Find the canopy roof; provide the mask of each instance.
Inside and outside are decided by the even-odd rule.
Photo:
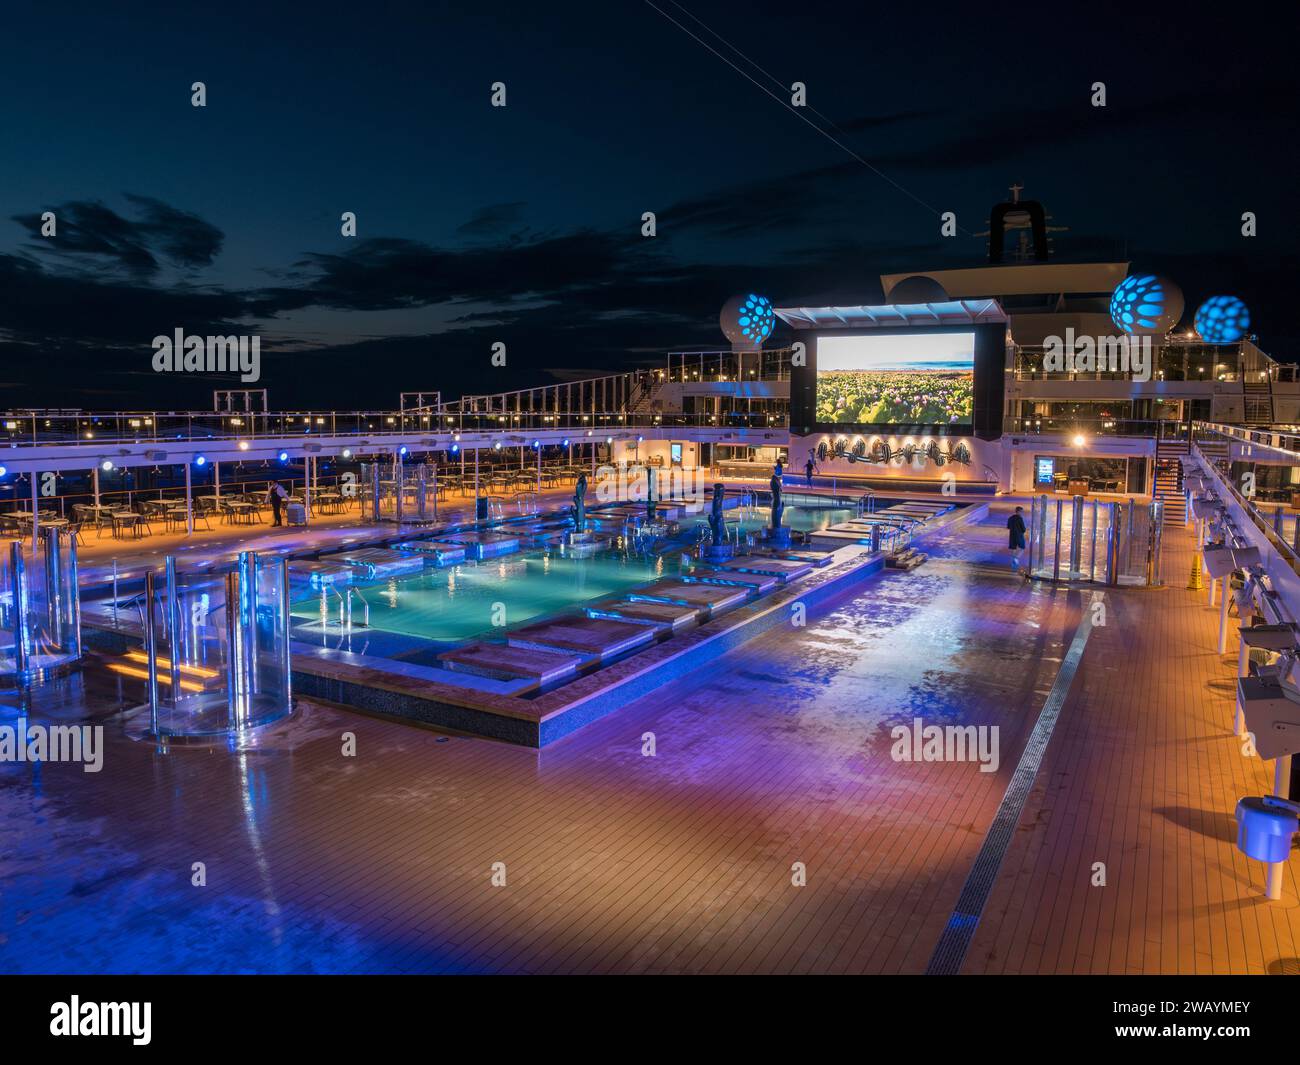
[[[889,304],[874,306],[853,306],[774,308],[775,313],[794,329],[849,328],[857,329],[963,325],[1007,322],[1007,315],[995,299],[975,299],[916,304]]]

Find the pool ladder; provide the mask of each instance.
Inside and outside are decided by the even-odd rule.
[[[354,627],[353,620],[352,599],[354,595],[360,600],[363,610],[362,625],[368,628],[370,615],[368,602],[359,590],[348,587],[346,596],[332,585],[323,586],[321,590],[322,608],[322,615],[328,619],[328,593],[332,592],[339,599],[339,623],[342,630],[350,633]]]

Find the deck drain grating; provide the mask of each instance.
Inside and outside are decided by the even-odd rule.
[[[1040,767],[1092,629],[1093,606],[1104,597],[1095,591],[1090,604],[1086,605],[1073,639],[959,897],[926,969],[927,975],[954,975],[959,973]]]

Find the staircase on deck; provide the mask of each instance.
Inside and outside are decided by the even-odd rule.
[[[1183,489],[1183,460],[1190,455],[1190,444],[1184,435],[1176,438],[1158,439],[1156,451],[1156,471],[1154,496],[1162,504],[1163,524],[1167,526],[1185,526],[1187,518],[1186,511],[1186,501]]]
[[[1273,424],[1274,418],[1271,384],[1267,374],[1249,373],[1243,380],[1244,418],[1245,424],[1249,426],[1267,426]]]

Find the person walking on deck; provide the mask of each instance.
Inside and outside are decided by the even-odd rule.
[[[1013,570],[1019,571],[1020,563],[1020,551],[1026,548],[1026,525],[1023,515],[1023,507],[1017,506],[1014,512],[1008,519],[1006,524],[1009,532],[1009,548],[1011,552]]]
[[[271,482],[268,488],[267,498],[272,510],[272,527],[282,526],[282,505],[288,494],[283,485],[278,482]]]
[[[813,483],[813,475],[817,468],[817,464],[811,454],[805,463],[806,481],[807,486],[811,487]]]

